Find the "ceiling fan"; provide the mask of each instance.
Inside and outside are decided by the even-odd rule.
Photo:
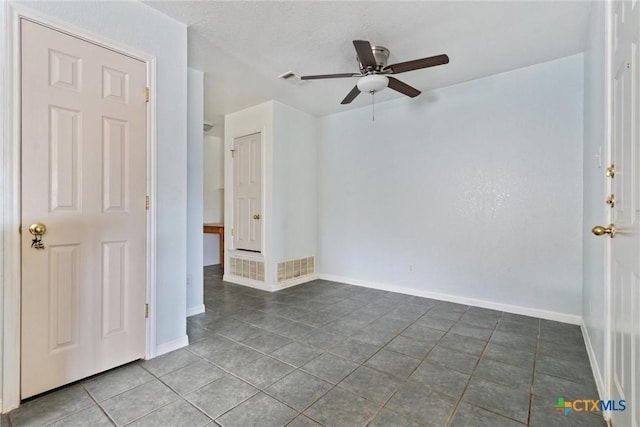
[[[332,78],[360,77],[356,85],[341,102],[341,104],[349,104],[362,92],[376,93],[386,87],[390,88],[410,97],[418,96],[421,91],[395,78],[387,75],[401,73],[449,63],[449,57],[445,54],[388,65],[389,50],[381,46],[372,46],[369,41],[361,40],[353,40],[359,63],[360,73],[345,73],[321,75],[313,75],[301,76],[300,80],[308,80]]]

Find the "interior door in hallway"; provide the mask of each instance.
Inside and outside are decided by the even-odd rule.
[[[613,426],[640,426],[640,146],[638,137],[640,113],[640,64],[639,60],[640,10],[638,2],[619,1],[612,4],[613,9],[611,73],[612,119],[610,156],[612,167],[610,183],[611,222],[617,231],[610,241],[609,253],[610,289],[610,308],[611,366],[609,390],[613,399],[626,401],[626,409],[622,411],[612,411]]]
[[[261,252],[262,244],[262,171],[261,140],[261,132],[234,139],[234,185],[233,189],[234,209],[234,248],[257,252]]]
[[[146,246],[147,213],[145,208],[146,186],[146,64],[136,59],[27,20],[21,20],[22,103],[21,108],[22,303],[21,310],[21,397],[25,398],[145,356]],[[46,232],[38,238],[29,232],[30,225],[39,223],[46,225]]]

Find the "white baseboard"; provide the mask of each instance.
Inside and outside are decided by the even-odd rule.
[[[189,345],[188,335],[184,335],[184,336],[172,341],[158,345],[156,349],[156,357],[170,352],[187,346]]]
[[[586,325],[583,320],[580,325],[583,337],[587,351],[590,363],[594,377],[596,383],[597,389],[600,399],[604,400],[608,400],[608,396],[606,394],[606,390],[605,386],[604,379],[600,371],[595,354]]]
[[[273,290],[267,283],[241,277],[225,273],[223,276],[223,281],[232,283],[253,288],[261,290],[266,291],[272,292]]]
[[[319,279],[319,274],[313,273],[314,274],[309,274],[293,279],[282,282],[276,284],[274,290],[275,291],[288,288],[294,286],[304,283]]]
[[[273,285],[264,282],[260,282],[237,276],[223,274],[223,280],[228,282],[269,292],[273,292],[311,281],[319,278],[319,274],[312,274],[303,276]]]
[[[581,316],[568,314],[533,308],[500,303],[484,300],[434,292],[425,290],[416,289],[394,284],[373,282],[333,275],[319,274],[320,279],[344,283],[359,286],[393,292],[428,298],[484,308],[556,321],[576,325],[580,325],[582,320]]]
[[[206,305],[202,304],[197,306],[192,307],[188,307],[186,313],[187,317],[190,317],[205,312],[205,306]]]

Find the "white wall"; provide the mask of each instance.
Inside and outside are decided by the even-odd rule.
[[[316,255],[317,249],[317,173],[316,162],[317,120],[313,116],[278,102],[274,102],[273,207],[273,241],[271,246],[274,263]]]
[[[186,308],[187,316],[204,312],[203,297],[203,192],[203,152],[204,76],[203,72],[189,68],[188,73],[188,107],[187,160],[187,285]]]
[[[509,310],[514,308],[537,315],[578,322],[582,309],[582,132],[583,58],[581,54],[433,91],[413,100],[406,98],[376,106],[376,120],[372,123],[370,106],[320,118],[318,151],[320,270],[326,277],[419,293],[434,293]]]
[[[224,223],[224,144],[223,139],[217,136],[209,135],[205,135],[204,140],[204,223]],[[204,266],[220,264],[219,236],[216,234],[204,234]]]
[[[604,251],[605,243],[603,239],[592,235],[588,230],[594,225],[606,223],[609,208],[603,203],[606,198],[605,187],[606,149],[605,118],[606,114],[605,91],[605,21],[604,13],[605,3],[595,1],[590,19],[587,46],[584,57],[584,189],[583,194],[584,204],[583,215],[584,219],[583,236],[583,319],[587,336],[593,350],[594,363],[597,367],[596,380],[602,391],[603,377],[605,370],[605,290]]]
[[[224,222],[224,202],[223,198],[224,194],[224,144],[223,139],[216,136],[204,135],[204,182],[203,186],[204,196],[204,222],[209,223]]]
[[[157,200],[152,200],[156,207],[157,215],[157,292],[155,305],[157,324],[157,345],[166,349],[174,343],[186,342],[186,248],[187,140],[187,33],[186,26],[139,2],[103,2],[87,1],[71,2],[44,1],[40,2],[10,2],[39,12],[56,20],[88,31],[101,37],[146,53],[157,58]]]
[[[6,46],[6,35],[3,29],[8,28],[7,21],[7,4],[3,1],[0,5],[0,164],[2,168],[0,174],[0,260],[5,260],[5,231],[6,226],[5,199],[5,182],[4,180],[6,167],[4,153],[7,139],[5,123],[7,114],[5,108],[7,101],[5,92],[6,84],[7,55]],[[4,309],[5,302],[4,297],[6,289],[5,281],[4,262],[0,261],[0,412],[4,411],[3,397],[5,393],[2,386],[4,383],[4,370],[6,369],[3,358],[5,341],[5,316],[8,316]],[[17,400],[17,389],[11,393]]]
[[[221,258],[219,242],[220,244],[220,236],[217,234],[208,233],[203,236],[203,266],[208,266],[217,265],[221,263]]]

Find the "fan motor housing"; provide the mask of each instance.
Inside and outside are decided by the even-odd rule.
[[[372,45],[372,50],[377,66],[374,71],[378,72],[382,70],[387,64],[388,59],[391,52],[386,48],[382,46]],[[360,69],[363,74],[370,74],[371,70],[366,69],[359,61],[356,57]]]

